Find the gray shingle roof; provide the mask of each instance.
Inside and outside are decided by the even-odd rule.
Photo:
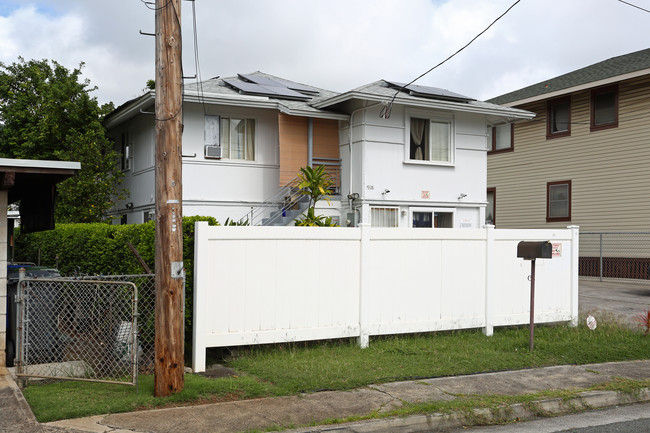
[[[337,95],[338,93],[312,86],[306,86],[319,94],[315,95],[310,95],[309,99],[305,101],[276,98],[265,96],[256,96],[242,95],[252,99],[271,99],[281,101],[282,105],[292,110],[317,113],[324,111],[313,107],[314,104]],[[216,77],[202,82],[202,91],[206,97],[213,96],[241,96],[240,92],[227,84],[224,79]],[[282,79],[272,75],[257,71],[247,75],[264,77],[272,79]],[[185,90],[196,92],[198,87],[197,83],[192,83],[185,86]],[[225,77],[225,79],[234,79],[238,77]]]
[[[496,104],[506,104],[514,101],[518,101],[590,83],[645,69],[650,68],[650,49],[643,50],[611,58],[589,66],[564,74],[557,77],[534,84],[530,86],[489,99],[488,102]]]
[[[497,105],[493,103],[471,99],[464,102],[453,101],[432,97],[424,97],[408,93],[410,92],[398,91],[385,80],[380,80],[356,88],[348,92],[343,93],[315,104],[319,108],[325,108],[330,107],[348,99],[363,99],[379,101],[391,101],[395,96],[394,103],[399,104],[417,106],[434,106],[452,110],[494,112],[504,116],[523,117],[534,117],[533,113],[514,108]]]

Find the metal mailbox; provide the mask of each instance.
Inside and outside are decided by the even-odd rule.
[[[552,259],[552,245],[550,241],[520,241],[517,246],[517,257],[522,258],[526,260],[532,260],[540,258],[543,259]]]
[[[532,261],[531,262],[531,274],[529,278],[531,283],[530,292],[530,304],[529,349],[532,353],[534,345],[534,321],[535,277],[535,267],[536,259],[552,259],[552,245],[550,241],[520,241],[517,246],[517,257]]]

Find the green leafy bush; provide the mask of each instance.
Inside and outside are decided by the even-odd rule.
[[[28,234],[22,234],[16,229],[14,261],[35,263],[45,266],[51,266],[59,269],[62,275],[70,276],[77,275],[125,275],[146,273],[129,249],[127,241],[134,246],[150,269],[155,272],[155,225],[153,221],[142,224],[122,225],[113,225],[101,223],[83,224],[58,224],[55,230]],[[186,335],[191,335],[192,324],[193,294],[194,226],[197,221],[207,221],[212,227],[220,224],[212,217],[192,216],[183,218],[183,258],[186,277],[185,317],[186,325]],[[187,343],[192,340],[186,338]]]

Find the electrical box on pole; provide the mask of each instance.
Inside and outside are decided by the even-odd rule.
[[[184,322],[184,283],[182,233],[182,69],[181,30],[181,0],[156,0],[155,119],[156,124],[155,191],[155,208],[156,216],[155,239],[156,306],[155,317],[155,396],[165,396],[182,391],[184,384],[183,326]]]

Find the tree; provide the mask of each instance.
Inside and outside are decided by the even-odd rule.
[[[96,222],[104,220],[112,204],[112,195],[122,196],[127,192],[120,188],[123,175],[117,164],[119,156],[106,136],[102,121],[105,115],[114,109],[112,103],[100,106],[96,98],[89,95],[97,88],[90,86],[89,80],[81,80],[81,71],[84,64],[71,71],[54,61],[40,60],[26,61],[19,56],[18,62],[8,65],[0,62],[0,156],[6,158],[81,161],[81,173],[58,185],[56,218],[57,222]]]
[[[295,226],[321,226],[330,227],[338,225],[333,222],[331,217],[327,217],[315,214],[315,206],[318,201],[322,199],[326,200],[329,205],[331,193],[330,189],[333,185],[333,181],[329,173],[324,170],[325,166],[321,165],[315,168],[309,167],[301,168],[298,175],[299,181],[298,186],[301,190],[299,194],[309,196],[309,203],[307,212],[303,214],[295,222]]]

